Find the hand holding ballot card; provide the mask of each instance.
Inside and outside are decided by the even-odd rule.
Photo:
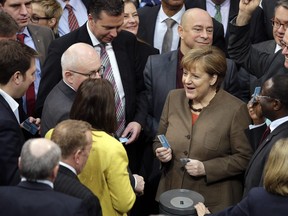
[[[155,152],[156,153],[156,157],[162,162],[164,163],[169,162],[172,158],[172,152],[170,144],[169,144],[167,139],[166,139],[165,135],[158,135],[157,137],[162,145],[162,147],[157,148]]]

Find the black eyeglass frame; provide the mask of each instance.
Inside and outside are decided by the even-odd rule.
[[[39,23],[39,20],[48,20],[54,17],[41,17],[33,15],[30,17],[31,22],[34,23]]]
[[[84,73],[73,70],[68,70],[66,71],[70,71],[70,72],[85,76],[91,78],[92,74],[94,78],[95,77],[96,77],[97,72],[98,73],[100,77],[104,77],[103,76],[105,70],[105,66],[103,65],[101,65],[98,70],[92,71],[88,73]]]

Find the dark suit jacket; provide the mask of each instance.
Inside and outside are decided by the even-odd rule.
[[[288,73],[288,69],[284,68],[284,62],[285,58],[283,54],[282,56],[281,50],[276,53],[267,53],[266,51],[262,51],[252,46],[249,40],[249,25],[239,27],[239,26],[230,25],[230,34],[228,50],[229,55],[235,62],[239,64],[243,67],[253,75],[257,77],[257,80],[250,84],[250,89],[252,93],[256,85],[257,86],[261,86],[263,83],[274,75],[279,74],[284,74]]]
[[[156,21],[161,5],[155,5],[157,6],[149,7],[145,7],[138,9],[139,20],[139,28],[137,36],[152,46],[154,45],[154,35],[155,31]],[[214,19],[213,20],[214,29],[213,34],[213,44],[221,49],[226,52],[226,46],[224,37],[224,33],[223,26]]]
[[[267,39],[264,28],[263,13],[262,8],[258,7],[253,14],[251,20],[251,24],[250,39],[252,43],[256,43],[261,42]],[[241,0],[230,0],[230,5],[228,22],[232,20],[235,16],[237,16],[239,9],[239,1]],[[196,8],[194,7],[200,8],[206,10],[206,1],[204,0],[189,0],[185,3],[188,9],[189,8]],[[225,37],[226,43],[226,45],[228,45],[229,33],[229,24],[228,24],[226,33]]]
[[[277,215],[278,216],[285,216],[287,215],[288,207],[287,203],[288,201],[288,197],[286,196],[277,195],[269,193],[262,187],[252,188],[251,190],[246,198],[245,198],[240,202],[236,205],[214,214],[208,214],[206,215],[213,216],[221,216],[240,215],[263,216]]]
[[[264,167],[271,149],[273,146],[279,139],[288,137],[288,122],[285,122],[277,127],[275,130],[272,131],[260,145],[256,150],[250,161],[245,174],[245,179],[244,192],[243,196],[245,197],[251,188],[255,187],[262,186],[263,182],[262,181],[262,176]],[[259,140],[259,138],[262,134],[258,134],[256,133],[252,136],[247,136],[251,139],[250,140],[255,138],[252,137],[256,136],[259,137],[255,139],[255,140]]]
[[[118,66],[125,95],[126,123],[133,121],[139,122],[143,128],[144,125],[147,111],[146,110],[146,99],[144,90],[145,88],[141,68],[142,68],[139,55],[136,37],[132,33],[125,31],[121,31],[118,35],[112,42],[112,44]],[[61,57],[64,51],[73,44],[80,42],[86,43],[92,46],[92,43],[87,30],[86,23],[76,30],[57,39],[52,42],[49,47],[49,52],[42,70],[42,79],[40,84],[36,106],[37,113],[40,114],[46,97],[55,85],[62,79],[61,70],[61,62],[60,64]]]
[[[4,98],[0,94],[0,171],[0,186],[10,185],[14,185],[18,184],[20,180],[20,176],[18,170],[18,158],[20,155],[22,147],[24,143],[24,138],[18,122],[14,114],[9,105]]]
[[[69,119],[69,115],[74,99],[76,95],[76,92],[61,80],[52,90],[47,97],[44,104],[43,109],[41,120],[41,136],[45,137],[45,135],[50,129],[55,127],[58,123],[64,120]]]
[[[0,188],[0,215],[11,216],[49,216],[86,216],[87,212],[81,200],[61,193],[56,192],[49,186],[45,184],[41,183],[24,182],[20,182],[17,186],[13,187],[4,187]]]
[[[144,71],[144,80],[146,87],[148,103],[148,107],[147,128],[151,129],[152,135],[153,136],[157,133],[158,125],[162,111],[166,98],[170,90],[176,89],[176,77],[178,61],[178,50],[169,52],[159,55],[154,55],[149,57]],[[235,96],[239,96],[239,86],[237,78],[237,68],[235,64],[231,59],[227,59],[227,68],[226,75],[222,84],[222,88]]]
[[[88,215],[91,216],[101,216],[102,214],[101,207],[98,198],[85,186],[80,182],[76,174],[75,174],[70,170],[64,166],[60,165],[56,180],[55,179],[54,186],[54,190],[60,192],[64,193],[71,196],[76,197],[82,200],[86,206],[88,211]]]
[[[274,11],[277,0],[262,0],[262,6],[264,17],[264,24],[266,32],[267,38],[268,39],[274,40],[273,33],[273,27],[271,21],[271,20],[274,16]]]

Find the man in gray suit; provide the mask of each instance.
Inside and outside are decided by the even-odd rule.
[[[180,65],[182,57],[191,49],[203,46],[212,45],[213,37],[213,24],[212,19],[209,14],[204,9],[194,8],[186,11],[182,16],[181,23],[178,28],[178,32],[181,40],[180,47],[178,50],[159,55],[154,55],[149,57],[144,71],[144,79],[147,90],[148,102],[148,115],[147,122],[150,130],[149,133],[152,137],[155,136],[162,111],[168,92],[173,89],[179,88],[183,88],[182,79],[183,70]],[[239,96],[239,92],[237,79],[237,69],[235,63],[227,58],[227,72],[222,86],[225,90],[234,95]]]
[[[60,122],[69,118],[69,113],[76,94],[77,89],[83,81],[89,78],[101,78],[103,71],[103,65],[102,67],[99,55],[96,51],[91,45],[84,43],[77,43],[70,46],[63,54],[61,58],[62,75],[63,79],[54,87],[47,97],[44,103],[42,115],[41,120],[41,136],[45,136],[49,129],[53,128]]]
[[[54,40],[54,35],[51,29],[45,27],[33,25],[29,25],[30,19],[32,12],[32,5],[31,0],[0,0],[0,9],[10,14],[17,23],[19,25],[19,29],[17,35],[23,35],[22,40],[18,39],[19,40],[32,48],[37,51],[41,55],[36,60],[36,66],[35,81],[31,85],[27,91],[33,92],[34,90],[34,94],[32,93],[29,94],[29,98],[27,100],[27,92],[25,97],[23,99],[23,107],[26,112],[29,116],[33,116],[35,107],[35,102],[41,77],[41,67],[45,60],[46,55],[48,51],[48,47],[51,41]],[[29,103],[29,106],[26,104]]]

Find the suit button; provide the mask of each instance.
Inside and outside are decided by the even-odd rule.
[[[192,136],[188,135],[186,137],[189,141],[191,137]]]
[[[183,152],[186,157],[188,154],[188,153],[189,152],[185,151]]]

